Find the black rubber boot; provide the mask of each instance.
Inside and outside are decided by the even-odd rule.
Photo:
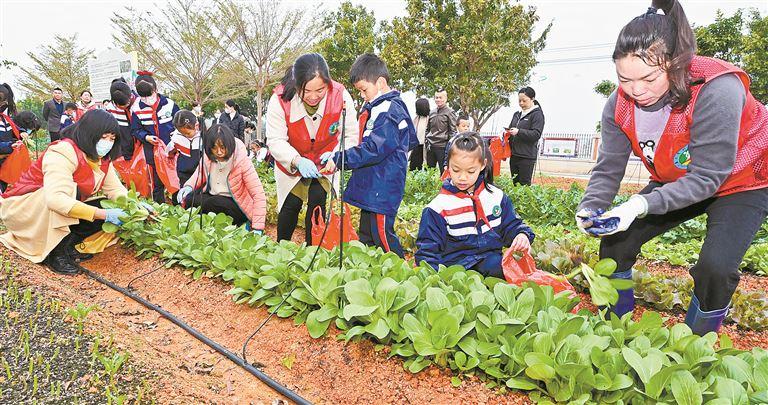
[[[44,261],[45,264],[53,271],[60,274],[71,275],[75,275],[80,273],[81,269],[74,261],[70,255],[70,251],[73,250],[73,238],[72,234],[69,234],[52,250]]]

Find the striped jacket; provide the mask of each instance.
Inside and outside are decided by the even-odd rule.
[[[200,133],[196,134],[193,139],[189,139],[176,130],[171,137],[171,142],[166,145],[166,150],[169,154],[174,150],[178,152],[178,155],[176,168],[180,178],[182,177],[189,178],[198,166],[200,157],[201,145],[201,138]]]
[[[470,269],[486,257],[493,254],[501,254],[502,248],[509,246],[517,235],[521,233],[525,234],[532,243],[535,235],[516,213],[510,198],[493,185],[485,185],[482,174],[476,183],[475,192],[471,195],[460,191],[447,179],[443,184],[441,191],[423,211],[416,244],[418,249],[415,255],[417,264],[424,261],[437,270],[439,263],[448,266],[458,264]]]
[[[174,115],[180,110],[174,101],[158,93],[158,100],[155,106],[148,105],[139,99],[135,103],[131,111],[132,113],[130,123],[131,132],[132,136],[141,141],[146,143],[146,136],[156,136],[168,144],[170,141],[171,134],[175,129],[172,122]]]

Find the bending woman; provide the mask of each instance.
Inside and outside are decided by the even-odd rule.
[[[104,221],[119,225],[123,224],[119,218],[126,213],[120,209],[102,209],[99,204],[102,198],[93,198],[98,193],[102,193],[111,200],[128,193],[121,183],[111,162],[120,155],[119,143],[120,133],[116,119],[109,113],[103,110],[92,110],[85,113],[80,120],[63,131],[63,140],[53,142],[44,153],[20,179],[4,193],[0,205],[0,218],[9,231],[0,236],[0,242],[20,255],[35,263],[44,262],[55,272],[63,274],[77,274],[81,268],[74,262],[78,254],[73,247],[100,230]]]
[[[696,40],[682,8],[677,1],[654,1],[652,8],[626,25],[619,35],[613,55],[620,86],[609,98],[602,115],[602,142],[596,164],[577,217],[577,224],[588,233],[603,236],[599,256],[615,259],[618,265],[616,277],[631,279],[633,266],[643,244],[658,235],[704,213],[708,214],[706,236],[697,262],[690,270],[694,283],[694,291],[685,321],[697,335],[718,330],[728,310],[732,296],[740,280],[739,265],[768,212],[768,110],[750,94],[748,73],[724,61],[695,55]],[[641,191],[594,222],[595,211],[608,207],[616,196],[631,152],[639,157],[651,174],[651,183]],[[613,310],[620,316],[634,309],[633,290],[624,290]],[[658,14],[656,7],[661,8],[665,14]]]

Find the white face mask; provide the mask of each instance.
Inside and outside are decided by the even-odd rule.
[[[96,152],[99,157],[103,157],[107,155],[111,150],[114,144],[114,141],[109,140],[105,139],[101,139],[97,142],[96,147]]]
[[[154,104],[157,100],[157,95],[155,94],[152,95],[147,97],[141,97],[141,101],[148,105],[154,105]]]

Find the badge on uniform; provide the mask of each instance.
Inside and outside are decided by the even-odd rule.
[[[497,217],[500,216],[501,212],[501,208],[499,205],[495,205],[497,206],[494,206],[492,211],[492,215]]]
[[[334,136],[338,133],[339,125],[339,121],[335,122],[329,126],[329,135]]]
[[[366,124],[366,129],[368,130],[372,130],[374,127],[374,122],[371,120],[369,120]]]

